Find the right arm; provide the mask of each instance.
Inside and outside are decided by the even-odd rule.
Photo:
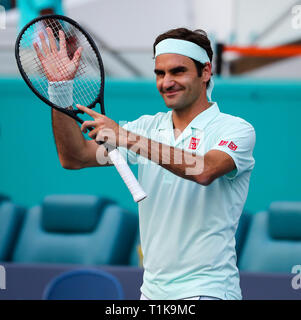
[[[52,112],[52,124],[58,155],[62,166],[67,169],[79,169],[87,167],[91,167],[100,166],[96,159],[96,154],[97,150],[102,152],[98,152],[98,158],[100,154],[105,158],[107,156],[107,152],[104,146],[100,146],[93,140],[86,140],[75,120],[66,115],[65,114],[53,109]],[[46,42],[43,32],[39,34],[42,46],[43,54],[37,43],[34,43],[34,47],[36,51],[37,55],[40,60],[48,80],[52,82],[73,80],[78,69],[82,48],[78,48],[74,54],[73,58],[71,61],[67,54],[65,36],[63,32],[59,30],[60,44],[60,50],[58,50],[51,28],[46,28],[48,34],[50,47]],[[111,164],[102,160],[103,167]],[[66,67],[64,69],[60,68],[62,64]],[[102,150],[98,150],[98,148],[102,148]]]
[[[58,111],[53,109],[52,114],[52,124],[55,141],[58,154],[60,162],[63,168],[68,169],[79,169],[87,167],[93,167],[100,166],[96,159],[96,152],[98,148],[103,148],[103,154],[106,156],[107,153],[103,145],[99,146],[94,140],[86,140],[83,135],[80,129],[75,120],[64,114]]]

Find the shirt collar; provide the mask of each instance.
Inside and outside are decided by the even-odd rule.
[[[189,126],[192,128],[201,129],[205,129],[205,128],[208,124],[210,122],[220,114],[220,111],[218,106],[216,102],[212,102],[214,103],[207,109],[199,114],[192,120],[188,126]]]
[[[212,102],[214,103],[207,109],[196,116],[190,123],[187,127],[199,129],[205,129],[209,122],[211,122],[215,117],[219,115],[220,111],[218,106],[216,102]],[[172,118],[172,111],[168,111],[166,118],[159,124],[159,129],[173,129]]]

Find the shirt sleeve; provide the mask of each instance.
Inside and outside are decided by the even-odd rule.
[[[253,151],[255,144],[256,137],[254,128],[250,124],[246,123],[240,123],[239,126],[235,126],[231,131],[220,136],[210,150],[219,150],[224,152],[231,156],[235,163],[236,168],[224,176],[232,180],[246,171],[250,171],[254,168],[255,162],[253,155]]]

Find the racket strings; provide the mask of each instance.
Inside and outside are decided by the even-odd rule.
[[[86,44],[90,47],[90,45],[84,35],[73,27],[74,28],[68,28],[63,30],[65,34],[66,43],[66,47],[67,53],[70,59],[72,59],[74,54],[78,47],[76,46],[77,42],[84,48]],[[77,72],[78,77],[85,74],[85,70],[87,65],[87,61],[91,63],[88,63],[93,66],[93,68],[99,69],[98,63],[96,65],[95,55],[93,56],[94,60],[90,58],[92,57],[83,53],[81,59]],[[85,81],[86,86],[78,86],[77,90],[75,90],[75,93],[81,93],[81,95],[87,95],[92,101],[95,99],[95,95],[90,94],[93,88],[93,83],[87,78],[83,77],[82,80]],[[55,20],[50,20],[49,26],[55,30],[52,32],[59,34],[59,25]],[[97,87],[96,95],[99,91]],[[73,39],[73,41],[67,40],[69,39]],[[58,84],[61,86],[63,84]],[[61,67],[64,68],[64,66]],[[87,89],[90,88],[90,90]]]
[[[27,76],[37,91],[43,96],[49,100],[48,89],[48,81],[52,76],[45,70],[34,49],[33,43],[37,42],[44,57],[47,55],[42,48],[41,41],[38,33],[43,32],[45,36],[47,45],[51,53],[48,56],[48,63],[52,63],[56,65],[58,71],[62,78],[66,75],[68,66],[61,60],[57,58],[58,56],[52,52],[46,31],[46,27],[50,27],[54,35],[55,42],[57,47],[57,51],[60,51],[59,30],[61,30],[65,33],[67,55],[70,60],[69,65],[73,63],[72,60],[77,49],[82,46],[82,52],[77,71],[74,78],[73,91],[73,98],[74,104],[78,103],[87,106],[94,103],[99,93],[101,85],[100,66],[96,54],[85,36],[81,31],[68,22],[55,19],[47,19],[46,22],[42,20],[37,22],[26,30],[21,39],[19,47],[19,53],[22,66]],[[53,83],[54,86],[63,90],[66,83],[61,81]],[[64,96],[61,96],[61,102],[55,103],[60,107],[65,105]]]
[[[65,28],[64,30],[66,42],[66,48],[69,59],[72,59],[74,54],[77,49],[76,45],[77,41],[78,38],[78,42],[82,44],[81,46],[84,47],[87,42],[88,45],[88,43],[85,37],[83,37],[82,33],[77,32],[77,37],[76,37],[74,28]],[[93,101],[93,97],[91,94],[91,90],[88,90],[85,88],[91,84],[91,80],[89,84],[88,81],[88,77],[86,80],[83,76],[82,80],[85,80],[86,84],[86,86],[81,86],[77,89],[79,90],[74,90],[76,94],[78,91],[86,95]],[[85,69],[86,65],[85,60],[87,60],[87,58],[85,54],[83,54],[82,57],[81,62],[77,71],[77,76],[83,75],[85,73]],[[59,26],[57,22],[51,23],[55,20],[50,20],[49,26],[54,30],[53,32],[58,34],[59,32]],[[60,65],[61,69],[66,70],[63,68],[67,68],[64,65]],[[73,39],[73,42],[69,41],[69,39]],[[59,86],[63,86],[62,82],[61,84],[60,82]],[[94,62],[94,67],[98,67],[96,66]],[[95,100],[95,95],[94,98]]]
[[[67,40],[72,38],[76,40],[76,37],[72,29],[66,28],[65,36],[66,40],[66,47],[67,53],[70,57],[72,52],[72,58],[74,53],[77,49],[76,45],[76,41],[71,42]],[[82,56],[81,62],[77,71],[77,75],[82,75],[85,73],[86,61],[86,59],[87,61],[89,56],[86,56],[84,53]],[[85,94],[93,100],[93,98],[90,93],[92,91],[86,89],[86,86],[82,86],[77,89],[83,94]],[[82,39],[83,37],[82,33],[80,33],[76,36],[79,40],[79,43],[85,44],[83,43],[87,42],[86,38]],[[51,27],[55,30],[53,31],[57,33],[59,32],[58,25],[56,22],[54,26],[51,22],[50,24],[50,28]],[[91,59],[90,66],[92,63],[93,67],[97,67],[93,61]],[[86,80],[86,85],[88,85],[88,83]],[[77,92],[77,90],[74,91]]]

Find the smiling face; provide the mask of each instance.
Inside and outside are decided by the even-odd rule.
[[[196,104],[201,101],[202,98],[206,97],[206,86],[205,81],[208,81],[207,76],[208,72],[205,72],[206,66],[201,77],[198,76],[197,70],[193,60],[185,56],[177,54],[163,54],[156,57],[155,68],[156,79],[157,87],[164,100],[167,107],[177,110],[186,108]]]

